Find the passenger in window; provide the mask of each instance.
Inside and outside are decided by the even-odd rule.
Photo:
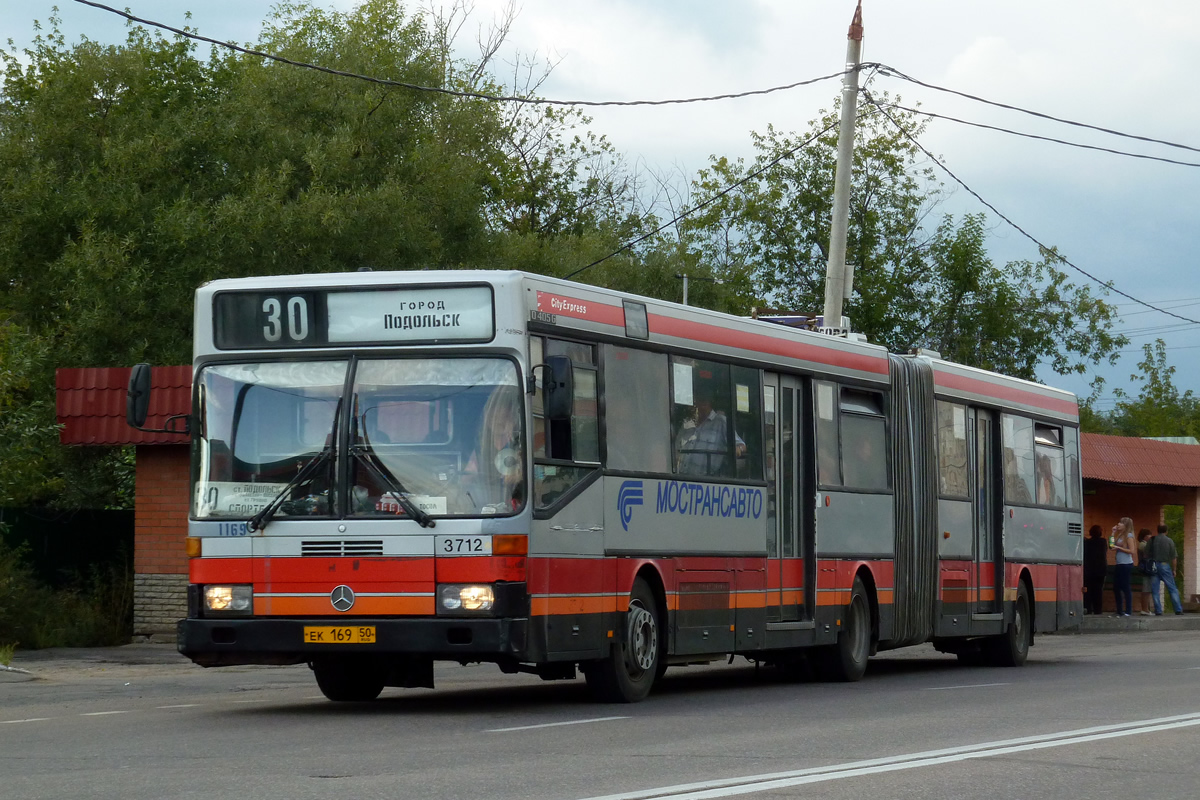
[[[677,450],[679,455],[678,472],[686,474],[715,475],[726,475],[726,457],[728,453],[728,420],[724,413],[714,408],[711,392],[703,390],[697,393],[694,418],[686,421],[681,429]],[[744,441],[735,432],[735,449],[738,457],[744,456],[746,449]]]
[[[1042,454],[1037,457],[1037,504],[1042,505],[1054,505],[1056,501],[1053,470],[1051,460],[1048,455]]]

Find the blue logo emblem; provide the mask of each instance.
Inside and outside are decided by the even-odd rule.
[[[643,480],[627,480],[622,483],[618,495],[618,507],[623,529],[627,531],[632,514],[632,506],[643,505]]]

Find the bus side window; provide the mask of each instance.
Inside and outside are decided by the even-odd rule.
[[[1014,504],[1032,504],[1034,500],[1035,467],[1033,433],[1034,423],[1026,418],[1005,414],[1002,418],[1003,471],[1005,490],[1005,501]]]
[[[839,440],[837,415],[836,386],[830,382],[814,381],[816,419],[816,437],[818,464],[818,481],[821,486],[842,486],[839,459]]]
[[[608,469],[644,472],[665,473],[670,472],[670,437],[668,367],[667,356],[634,348],[606,344],[603,348],[604,385],[608,388],[605,405],[606,465]]]
[[[889,489],[886,423],[883,413],[883,397],[878,393],[842,388],[840,402],[840,414],[842,449],[842,473],[845,487],[849,488],[884,490]]]
[[[937,429],[937,446],[939,470],[939,491],[942,496],[965,498],[969,497],[967,463],[968,452],[966,430],[966,411],[962,405],[941,401],[936,401]]]
[[[1064,490],[1064,450],[1062,446],[1062,429],[1036,423],[1034,432],[1036,467],[1036,500],[1039,505],[1064,508],[1066,504],[1066,494]]]
[[[535,510],[548,507],[599,466],[598,381],[594,345],[536,336],[530,338],[530,364],[535,367],[551,356],[565,356],[571,360],[573,396],[571,418],[563,420],[550,420],[545,415],[542,387],[545,377],[543,369],[534,369],[535,390],[531,399],[533,451],[534,459],[560,462],[552,464],[535,463],[533,489]],[[565,461],[577,462],[578,466],[560,463]]]
[[[1065,476],[1066,484],[1065,490],[1067,507],[1071,509],[1081,509],[1081,482],[1080,459],[1078,431],[1074,428],[1064,427],[1063,432],[1063,439],[1066,464]]]

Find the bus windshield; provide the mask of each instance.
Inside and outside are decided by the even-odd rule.
[[[345,398],[350,361],[318,361],[207,366],[199,377],[200,434],[197,446],[194,517],[249,518],[285,492],[275,516],[407,516],[406,503],[431,517],[503,515],[520,511],[526,497],[521,396],[515,363],[499,358],[400,358],[358,360]],[[338,487],[339,463],[349,459],[348,486]],[[296,483],[293,478],[308,465],[305,479]],[[341,442],[348,423],[349,439]]]

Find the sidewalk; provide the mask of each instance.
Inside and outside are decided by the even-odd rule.
[[[1089,615],[1084,617],[1081,633],[1115,633],[1164,631],[1200,630],[1200,614],[1186,612],[1182,615],[1176,615],[1168,608],[1162,616],[1142,616],[1136,613],[1129,617],[1117,617],[1110,613],[1101,615]]]

